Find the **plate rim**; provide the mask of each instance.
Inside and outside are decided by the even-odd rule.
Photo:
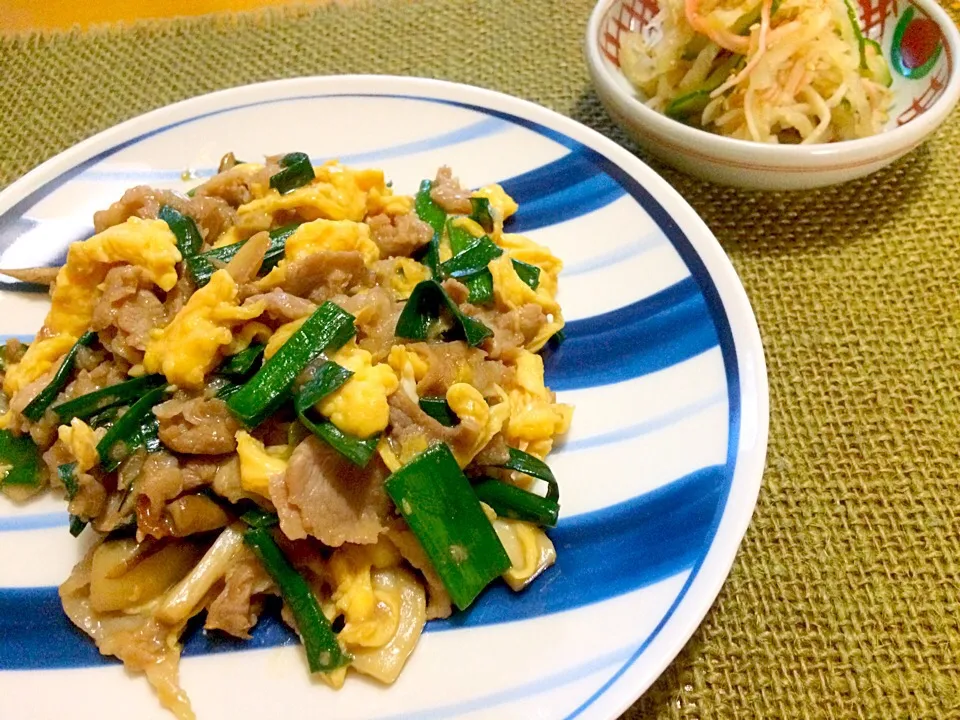
[[[682,591],[669,611],[638,652],[615,676],[568,717],[577,717],[589,709],[592,716],[617,717],[647,691],[693,635],[716,600],[730,572],[755,511],[768,449],[769,421],[769,394],[765,355],[756,316],[734,266],[711,230],[688,202],[663,177],[627,149],[592,128],[554,110],[525,99],[478,86],[430,78],[390,75],[349,74],[297,77],[245,84],[201,94],[147,111],[98,132],[57,153],[0,191],[0,230],[17,217],[6,217],[21,204],[34,204],[58,187],[45,188],[58,178],[68,181],[98,159],[178,123],[177,115],[194,108],[220,104],[219,112],[229,109],[228,102],[247,95],[261,95],[260,99],[294,100],[297,96],[284,91],[303,86],[319,92],[341,84],[375,85],[391,83],[423,93],[425,99],[467,93],[465,101],[493,111],[496,104],[506,104],[517,117],[540,124],[579,141],[611,162],[646,190],[681,229],[715,289],[730,330],[737,362],[740,421],[732,478],[704,555],[690,572],[687,591],[700,581],[699,596]],[[659,647],[643,669],[633,662],[656,642]],[[749,398],[755,425],[744,433],[743,421]],[[730,512],[734,488],[739,492],[735,512]],[[362,94],[382,97],[392,93],[374,90]],[[678,618],[676,612],[682,609],[688,617]],[[669,625],[672,631],[666,635],[660,632]],[[753,388],[743,387],[748,376]]]

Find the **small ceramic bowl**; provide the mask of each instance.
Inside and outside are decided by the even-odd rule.
[[[621,34],[642,29],[659,11],[657,0],[600,0],[592,13],[587,29],[585,50],[590,73],[600,99],[613,118],[650,153],[681,170],[707,180],[746,188],[774,190],[806,189],[845,182],[878,171],[918,146],[942,124],[960,98],[960,33],[946,12],[933,0],[859,0],[860,21],[866,36],[880,43],[893,75],[894,104],[887,127],[878,135],[855,140],[813,145],[777,145],[729,138],[691,127],[649,108],[621,71],[618,60]]]

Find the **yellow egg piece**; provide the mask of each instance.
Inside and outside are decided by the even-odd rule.
[[[410,213],[413,209],[413,197],[402,195],[393,195],[389,188],[382,190],[378,188],[374,188],[369,191],[367,198],[367,212],[368,216],[372,216],[383,213],[392,216],[404,215]]]
[[[81,270],[89,269],[92,265],[122,263],[135,265],[144,270],[151,281],[165,291],[170,291],[177,282],[176,265],[182,258],[176,244],[176,238],[163,220],[146,220],[131,216],[127,221],[111,227],[85,241],[71,244],[68,251],[66,267]]]
[[[551,253],[547,247],[538,244],[526,237],[521,235],[504,233],[497,240],[497,244],[506,251],[513,259],[535,265],[541,268],[541,282],[544,278],[543,273],[546,273],[555,285],[556,280],[563,267],[562,261]]]
[[[226,349],[225,354],[229,356],[239,353],[246,349],[255,341],[265,343],[273,336],[274,332],[271,328],[262,322],[254,321],[245,323],[234,330],[233,339]]]
[[[77,462],[77,470],[84,473],[99,463],[99,455],[96,448],[98,441],[95,431],[79,418],[74,418],[69,425],[62,425],[58,427],[58,437],[63,444],[68,447]]]
[[[221,233],[213,245],[214,248],[219,248],[235,244],[247,239],[237,226],[232,226],[222,233]]]
[[[568,431],[572,417],[572,407],[554,402],[551,393],[544,383],[543,361],[539,355],[524,350],[520,352],[516,360],[516,369],[515,386],[509,392],[510,415],[505,428],[506,439],[513,444],[521,442],[546,442],[548,451],[553,438]]]
[[[556,561],[556,550],[549,537],[539,528],[529,522],[504,518],[496,518],[491,522],[511,562],[511,567],[501,576],[515,592],[523,589]]]
[[[514,199],[506,193],[502,187],[498,184],[492,184],[480,188],[472,193],[472,196],[478,198],[486,198],[489,200],[491,207],[499,213],[502,220],[509,218],[518,211],[518,205]]]
[[[491,262],[488,267],[493,277],[494,285],[494,296],[500,306],[509,309],[515,309],[529,303],[539,304],[543,308],[545,313],[559,312],[559,306],[546,287],[542,288],[538,285],[537,291],[530,288],[518,275],[513,265],[511,255],[505,253]]]
[[[312,183],[281,195],[275,189],[237,209],[242,222],[244,216],[259,214],[273,215],[283,210],[296,212],[303,220],[310,221],[318,219],[363,221],[367,207],[367,193],[360,185],[357,174],[338,165],[327,165],[315,169],[316,178]],[[360,181],[369,180],[368,176],[360,175]]]
[[[388,274],[378,269],[378,282],[381,286],[390,287],[396,299],[401,300],[408,299],[416,285],[431,277],[429,270],[421,263],[410,258],[396,257],[390,267],[392,271]]]
[[[240,483],[245,491],[256,493],[265,497],[269,497],[269,481],[271,477],[285,472],[292,452],[288,445],[266,447],[258,440],[254,438],[246,432],[241,430],[236,433],[237,450],[240,466]]]
[[[125,222],[111,227],[85,241],[72,243],[68,249],[67,262],[58,273],[49,311],[44,326],[52,334],[68,333],[78,337],[88,329],[96,303],[101,295],[98,286],[103,280],[110,266],[114,264],[131,264],[142,268],[150,280],[166,292],[177,283],[176,265],[182,258],[176,246],[176,239],[165,222],[131,217]]]
[[[479,391],[473,386],[463,382],[458,382],[449,387],[446,394],[446,400],[452,411],[459,419],[462,424],[466,424],[474,430],[475,434],[474,440],[468,448],[453,448],[454,455],[461,467],[468,465],[480,450],[484,448],[497,433],[501,432],[504,424],[509,418],[511,406],[508,402],[501,402],[491,407]]]
[[[399,388],[399,379],[388,364],[372,364],[372,355],[350,343],[336,353],[333,360],[354,373],[338,390],[321,400],[317,406],[318,410],[343,432],[361,438],[367,438],[385,429],[389,422],[389,396]]]
[[[217,270],[206,285],[195,292],[166,328],[152,330],[147,346],[143,364],[147,371],[153,373],[162,372],[170,383],[187,388],[198,388],[203,385],[204,377],[222,360],[224,348],[233,340],[232,326],[259,316],[263,312],[264,302],[257,302],[245,307],[238,306],[238,286],[226,270]]]
[[[494,289],[494,295],[499,305],[503,306],[508,309],[516,309],[528,303],[535,303],[537,299],[536,292],[520,279],[513,266],[509,255],[504,254],[490,262],[488,268],[493,277]]]
[[[65,334],[36,341],[32,343],[19,362],[9,367],[4,379],[3,390],[9,397],[19,390],[48,372],[61,357],[67,353],[77,340],[76,336]]]
[[[451,222],[454,227],[460,228],[471,234],[475,239],[486,235],[486,232],[481,225],[471,218],[463,216],[453,218]]]
[[[487,403],[479,391],[471,385],[464,383],[456,383],[450,386],[446,394],[446,400],[451,409],[462,422],[472,422],[481,427],[485,426],[489,419],[490,409]]]
[[[301,224],[289,237],[285,244],[285,257],[266,276],[257,282],[258,287],[264,291],[282,285],[286,278],[286,268],[290,263],[321,251],[358,251],[368,266],[379,259],[379,247],[371,240],[369,228],[366,224],[344,220],[321,220]]]
[[[372,545],[358,545],[346,544],[333,553],[327,565],[334,587],[332,596],[336,609],[344,615],[345,625],[339,636],[341,641],[366,647],[377,647],[385,644],[394,636],[399,622],[399,598],[394,598],[391,593],[379,592],[375,589],[372,574],[374,569],[384,569],[396,566],[402,561],[395,547],[386,540]]]
[[[347,174],[352,174],[357,186],[363,191],[367,193],[367,217],[383,213],[395,216],[409,213],[413,208],[413,200],[410,196],[394,195],[392,189],[386,185],[385,178],[383,171],[378,169],[371,169],[355,170],[343,167],[336,163],[329,163],[324,166],[314,169],[319,179],[328,179],[331,174],[338,171]]]
[[[308,316],[283,324],[270,336],[265,348],[264,353],[265,360],[271,358],[293,335],[304,323],[309,316]]]
[[[430,443],[426,435],[421,433],[406,436],[400,445],[400,453],[398,457],[402,465],[410,462],[415,457],[428,449]]]
[[[428,364],[419,354],[406,348],[402,345],[396,345],[391,348],[387,358],[387,363],[393,370],[400,381],[400,386],[408,397],[416,403],[419,399],[417,384],[426,374],[428,370]]]
[[[328,180],[336,172],[352,175],[357,187],[366,192],[373,190],[389,190],[385,183],[385,176],[383,170],[374,168],[354,169],[343,166],[336,162],[332,162],[315,169],[315,173],[320,177]]]

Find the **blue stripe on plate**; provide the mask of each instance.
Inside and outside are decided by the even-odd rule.
[[[34,341],[35,335],[31,334],[20,334],[0,334],[0,343],[4,344],[12,339],[16,339],[23,343],[29,344]]]
[[[566,390],[592,387],[619,382],[661,370],[693,357],[715,346],[719,340],[703,296],[693,278],[687,278],[654,295],[620,309],[585,319],[569,322],[564,329],[567,338],[560,347],[547,354],[544,362],[548,385],[554,390]]]
[[[505,226],[506,231],[517,233],[528,233],[539,228],[558,224],[584,215],[607,206],[624,195],[619,185],[606,175],[597,175],[547,196],[527,202],[520,201],[520,208]]]
[[[645,421],[602,433],[564,442],[551,453],[551,459],[561,453],[566,454],[631,440],[669,427],[726,401],[727,397],[725,390]]]
[[[468,713],[489,708],[519,700],[525,700],[532,696],[542,694],[578,681],[591,674],[605,669],[613,665],[619,665],[628,658],[635,646],[631,644],[578,663],[567,669],[531,680],[468,700],[441,706],[436,706],[416,710],[416,720],[440,720],[444,718],[458,718]],[[370,720],[411,720],[410,712],[385,716],[378,716]]]
[[[621,186],[593,161],[585,147],[573,151],[555,161],[500,182],[505,191],[519,203],[519,210],[507,223],[507,229],[511,232],[521,233],[556,224],[581,216],[607,205],[625,194]]]
[[[427,631],[435,632],[516,621],[569,610],[627,593],[676,574],[692,566],[699,554],[721,497],[723,466],[708,467],[629,501],[563,521],[550,534],[557,548],[558,562],[522,593],[514,593],[501,583],[490,588],[465,612],[427,625]],[[98,654],[91,640],[75,629],[62,612],[56,588],[0,589],[0,670],[46,669],[89,666],[111,662]],[[249,642],[195,630],[185,638],[184,656],[267,647],[297,642],[295,637],[274,614],[264,615]]]
[[[563,266],[562,276],[564,280],[568,278],[590,273],[595,271],[614,267],[628,260],[660,247],[670,247],[667,239],[658,229],[628,244],[617,247],[605,253],[593,256],[582,261]]]
[[[173,122],[147,131],[105,149],[82,161],[34,189],[0,216],[0,250],[6,249],[18,236],[10,232],[30,209],[65,183],[124,149],[132,147],[149,138],[163,133],[173,128],[193,123],[200,120],[246,108],[328,98],[386,98],[401,99],[453,106],[472,110],[487,117],[498,118],[516,126],[527,127],[572,150],[583,146],[562,134],[510,114],[496,111],[470,104],[433,98],[397,94],[391,95],[356,93],[332,93],[272,99],[240,104],[211,111]]]
[[[716,511],[709,524],[699,556],[696,560],[686,581],[671,606],[650,635],[619,669],[564,720],[573,720],[585,711],[628,671],[658,637],[686,596],[695,581],[712,545],[725,510],[732,485],[739,452],[741,417],[741,387],[737,349],[729,319],[718,289],[702,258],[682,229],[668,212],[639,182],[611,160],[597,154],[597,162],[605,168],[606,172],[617,179],[629,193],[645,210],[667,236],[689,269],[703,296],[713,322],[724,363],[727,386],[729,414],[729,430],[726,462],[718,484],[719,499]]]
[[[0,517],[0,532],[21,531],[66,527],[69,523],[67,510],[65,508],[58,512],[39,513],[26,515],[16,515]]]
[[[602,173],[601,169],[582,148],[570,152],[556,160],[511,178],[500,183],[506,192],[516,199],[521,197],[529,202],[552,195],[558,191],[593,178]]]

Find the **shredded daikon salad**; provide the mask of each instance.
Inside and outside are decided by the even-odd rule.
[[[890,88],[892,77],[878,43],[863,36],[850,0],[764,0],[759,4],[746,0],[661,0],[659,13],[640,31],[622,35],[619,59],[624,74],[647,99],[646,105],[675,119],[729,137],[769,143],[819,143],[855,139],[879,133],[887,122],[893,96]]]

